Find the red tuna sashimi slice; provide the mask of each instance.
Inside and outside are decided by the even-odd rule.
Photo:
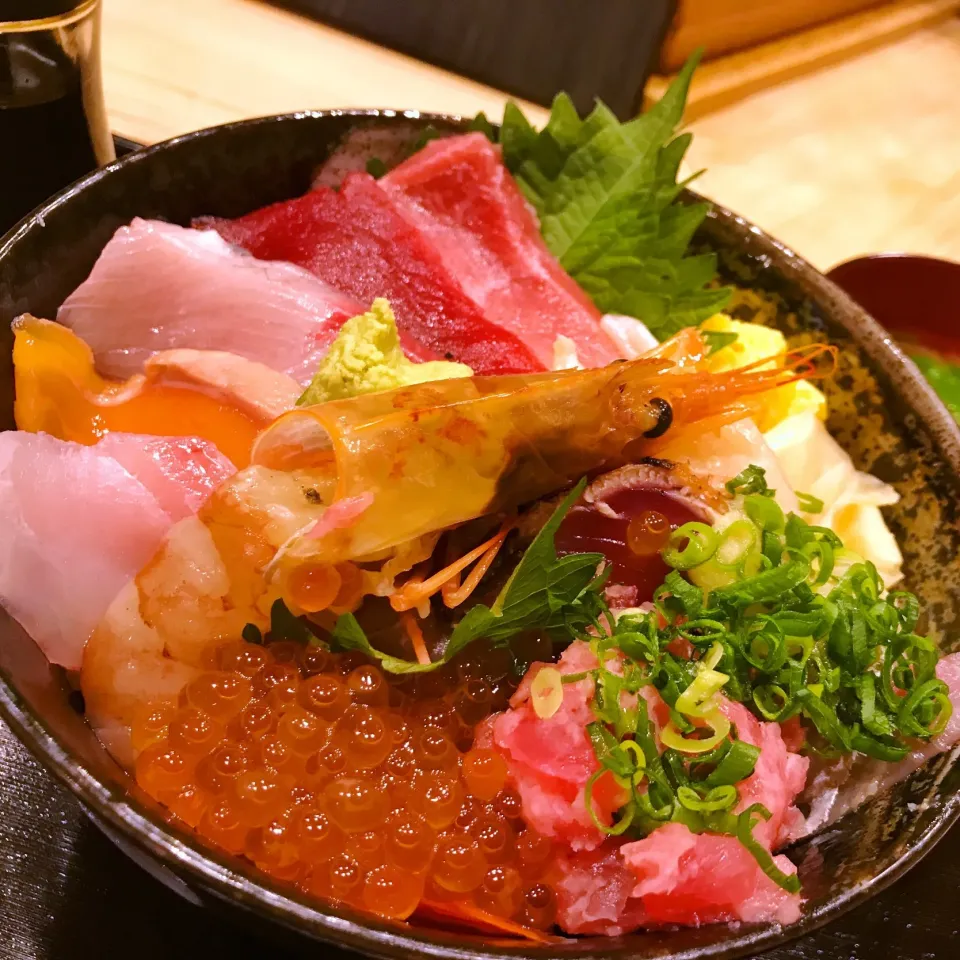
[[[325,284],[305,270],[288,263],[267,264],[231,247],[214,231],[198,231],[158,221],[135,220],[127,227],[121,227],[106,245],[87,280],[62,304],[57,320],[70,327],[92,347],[100,373],[123,379],[141,371],[146,360],[155,352],[178,348],[226,351],[264,364],[306,385],[344,321],[367,309],[370,300],[361,302]],[[414,359],[428,359],[433,356],[408,340],[402,345]]]
[[[765,875],[753,857],[736,837],[705,834],[696,835],[680,823],[668,823],[640,841],[624,844],[620,849],[621,856],[638,881],[631,895],[641,903],[648,924],[672,924],[695,925],[720,921],[741,920],[750,922],[775,921],[787,924],[799,919],[801,896],[786,892]],[[773,858],[783,873],[793,874],[796,867],[783,855]]]
[[[111,433],[94,447],[61,441],[44,434],[5,432],[0,435],[0,522],[5,530],[0,553],[0,604],[25,627],[52,663],[79,670],[85,641],[119,591],[145,565],[172,524],[196,511],[212,490],[235,471],[233,466],[206,441]]]
[[[322,187],[303,197],[275,204],[233,221],[203,220],[197,224],[214,226],[226,240],[243,247],[262,260],[285,260],[303,267],[327,283],[369,304],[375,296],[390,299],[401,332],[437,355],[465,362],[478,374],[526,372],[547,369],[517,335],[491,322],[468,296],[427,238],[400,215],[394,202],[370,175],[351,173],[338,192]]]
[[[600,324],[601,315],[589,298],[560,265],[544,243],[534,213],[501,160],[500,152],[482,133],[473,133],[435,140],[394,169],[380,181],[409,220],[431,240],[449,271],[459,280],[468,296],[480,305],[488,319],[519,336],[548,370],[553,365],[556,337],[564,335],[574,342],[580,364],[586,367],[602,366],[622,356],[618,348]]]

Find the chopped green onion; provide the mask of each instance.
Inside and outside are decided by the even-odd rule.
[[[775,492],[768,487],[764,469],[755,465],[750,465],[725,484],[726,490],[733,496],[739,494],[743,495],[756,494],[773,497]]]
[[[782,713],[790,702],[790,697],[784,689],[777,684],[768,684],[755,688],[753,692],[753,701],[759,713],[766,719],[770,721],[778,721]]]
[[[909,633],[914,629],[919,617],[919,601],[915,595],[907,592],[899,591],[888,594],[887,602],[893,606],[899,615],[902,632]]]
[[[688,717],[702,718],[716,710],[715,694],[729,681],[729,676],[707,667],[701,663],[701,668],[692,683],[678,697],[675,703],[675,709],[680,713]]]
[[[665,746],[672,748],[681,753],[697,754],[707,752],[713,749],[727,737],[730,731],[730,722],[718,709],[702,717],[712,732],[710,736],[704,738],[690,737],[684,737],[677,729],[672,720],[662,729],[660,739]]]
[[[884,762],[894,763],[903,759],[909,751],[908,747],[904,744],[898,743],[887,738],[876,737],[862,732],[854,732],[851,737],[851,749]]]
[[[821,513],[824,508],[824,502],[820,499],[805,493],[797,492],[796,495],[798,503],[802,512],[809,514]]]
[[[776,884],[789,893],[796,894],[800,889],[799,877],[795,874],[790,875],[785,873],[776,865],[771,854],[753,835],[757,817],[769,821],[772,815],[768,809],[761,804],[755,803],[738,815],[737,819],[736,834],[741,843],[750,852],[763,872]]]
[[[677,798],[681,805],[691,811],[699,813],[708,813],[729,810],[737,803],[739,796],[736,786],[728,785],[721,785],[709,790],[704,798],[693,787],[681,786],[677,789]]]
[[[688,571],[688,575],[695,584],[704,591],[709,593],[721,587],[725,587],[737,583],[741,576],[741,572],[736,569],[722,565],[714,557]]]
[[[702,782],[702,786],[713,787],[738,784],[753,774],[760,753],[760,749],[742,740],[735,740],[712,772]]]
[[[727,587],[718,588],[712,595],[714,602],[731,602],[741,604],[749,604],[775,599],[783,593],[805,580],[810,570],[810,563],[804,558],[792,560],[778,567],[760,573]]]
[[[717,549],[719,539],[713,528],[702,522],[690,521],[671,532],[668,542],[662,553],[663,560],[676,570],[687,570],[709,559]]]
[[[555,667],[547,665],[540,668],[530,685],[530,698],[535,714],[542,719],[549,719],[556,714],[563,702],[564,696],[562,685],[562,676],[559,670]]]
[[[908,735],[926,739],[941,733],[952,713],[952,706],[947,685],[940,679],[931,679],[920,685],[905,698],[897,714],[898,726]]]
[[[749,520],[741,519],[735,521],[722,531],[714,555],[717,562],[727,568],[741,569],[748,555],[754,550],[759,548],[759,533],[756,526]]]
[[[825,540],[817,540],[806,544],[802,549],[802,554],[811,561],[817,560],[816,567],[812,566],[810,586],[815,589],[827,583],[833,571],[835,563],[833,546]]]
[[[584,791],[586,807],[591,819],[598,830],[607,835],[614,836],[622,835],[631,826],[634,816],[634,805],[630,804],[622,810],[620,819],[611,826],[604,824],[597,815],[593,801],[593,788],[600,776],[608,771],[602,768],[590,777],[585,786]]]
[[[744,498],[744,509],[747,515],[761,530],[775,533],[783,531],[785,524],[784,512],[773,498],[760,494],[752,494]]]

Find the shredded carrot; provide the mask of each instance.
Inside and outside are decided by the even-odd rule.
[[[402,614],[401,620],[406,631],[412,643],[415,654],[419,663],[424,665],[432,663],[431,662],[426,646],[422,631],[414,614],[408,611]]]
[[[559,943],[565,939],[544,932],[526,927],[482,910],[470,903],[460,902],[443,903],[428,901],[422,901],[414,914],[414,918],[431,920],[437,923],[480,933],[494,933],[507,934],[516,938],[543,944]]]
[[[509,531],[515,523],[515,518],[506,522],[498,533],[441,570],[425,581],[418,578],[411,578],[390,597],[391,608],[399,613],[415,608],[442,589],[447,582],[456,579],[455,591],[459,586],[459,575],[467,566],[483,557],[484,569],[477,578],[469,577],[467,583],[472,584],[469,591],[464,584],[464,593],[456,602],[461,603],[468,597],[490,565]],[[484,555],[491,551],[489,558]],[[458,604],[447,604],[453,606]]]

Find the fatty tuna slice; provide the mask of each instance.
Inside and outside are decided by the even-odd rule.
[[[62,441],[46,435],[11,431],[0,434],[0,519],[5,533],[0,550],[0,603],[30,634],[50,661],[72,670],[79,669],[85,641],[119,591],[148,562],[168,529],[177,521],[194,513],[235,467],[210,444],[196,439],[110,434],[93,447]]]
[[[147,358],[159,351],[182,348],[225,351],[255,360],[306,385],[344,321],[366,310],[370,300],[360,301],[324,283],[306,271],[286,262],[267,264],[229,246],[215,231],[198,231],[163,222],[135,219],[129,226],[118,229],[101,254],[87,280],[71,294],[59,310],[58,319],[92,347],[100,374],[122,379],[142,371]],[[430,359],[433,355],[407,339],[402,348],[414,359]]]
[[[278,203],[234,220],[198,220],[197,226],[213,226],[226,240],[244,248],[261,260],[286,260],[306,269],[323,281],[367,303],[380,296],[389,299],[400,331],[433,355],[466,363],[478,374],[515,373],[547,369],[519,336],[491,321],[467,294],[429,239],[399,213],[395,202],[371,176],[355,172],[347,177],[338,191],[321,187],[300,198]]]
[[[406,218],[431,240],[448,270],[459,280],[468,296],[478,304],[488,319],[520,337],[547,369],[552,366],[557,336],[565,336],[574,343],[581,367],[603,366],[622,355],[601,324],[601,315],[587,295],[565,271],[544,243],[535,215],[503,163],[499,151],[482,133],[471,133],[432,141],[379,181]]]

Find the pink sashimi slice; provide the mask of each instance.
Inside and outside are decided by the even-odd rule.
[[[404,219],[391,196],[368,174],[349,174],[338,191],[321,187],[304,196],[269,206],[233,221],[200,220],[198,226],[213,226],[227,241],[239,245],[263,260],[283,260],[299,265],[327,283],[369,304],[376,296],[390,300],[401,333],[435,355],[469,364],[476,374],[515,373],[547,369],[549,365],[540,362],[521,337],[491,321],[467,294],[427,236]]]
[[[493,720],[493,743],[507,760],[511,777],[520,796],[525,821],[540,833],[569,846],[572,850],[593,849],[600,845],[604,836],[593,823],[585,806],[584,786],[599,766],[585,726],[594,719],[590,704],[593,694],[593,683],[589,678],[564,685],[563,703],[553,716],[545,719],[535,714],[530,697],[530,682],[545,664],[533,664],[511,701],[511,708]],[[563,674],[576,674],[596,667],[596,660],[587,643],[575,642],[567,648],[556,666]]]
[[[176,521],[195,512],[214,488],[234,472],[234,466],[205,441],[112,433],[94,447],[62,441],[43,434],[10,431],[0,434],[0,519],[5,530],[0,555],[0,603],[27,630],[50,661],[72,670],[79,669],[86,639],[120,590],[150,559],[165,533]]]
[[[648,922],[642,901],[632,895],[637,882],[633,873],[628,869],[620,852],[620,843],[607,840],[600,848],[559,858],[560,879],[555,883],[559,924],[567,932],[576,934],[616,936],[636,929]]]
[[[736,837],[706,834],[694,835],[684,824],[668,823],[641,840],[625,844],[619,849],[624,862],[638,880],[631,895],[640,900],[649,924],[673,924],[694,925],[722,921],[741,920],[750,922],[775,921],[786,924],[799,919],[801,896],[785,891],[764,874],[751,854]],[[784,873],[793,874],[796,868],[786,856],[776,856],[773,860]]]
[[[499,151],[481,132],[434,140],[379,180],[407,220],[431,240],[449,271],[459,280],[468,296],[479,305],[489,320],[518,335],[531,349],[546,369],[552,367],[556,337],[563,335],[574,342],[580,365],[587,367],[603,366],[623,355],[601,324],[601,315],[587,295],[565,271],[546,246],[533,211],[503,163]]]
[[[92,347],[99,372],[104,375],[123,379],[142,371],[146,360],[155,352],[179,348],[228,351],[265,364],[304,385],[310,381],[320,360],[345,321],[367,309],[371,300],[361,301],[333,288],[291,263],[265,263],[231,247],[214,231],[198,231],[163,222],[135,219],[129,226],[118,229],[101,254],[87,280],[70,295],[60,309],[57,318]],[[433,357],[410,342],[402,344],[415,360]]]

